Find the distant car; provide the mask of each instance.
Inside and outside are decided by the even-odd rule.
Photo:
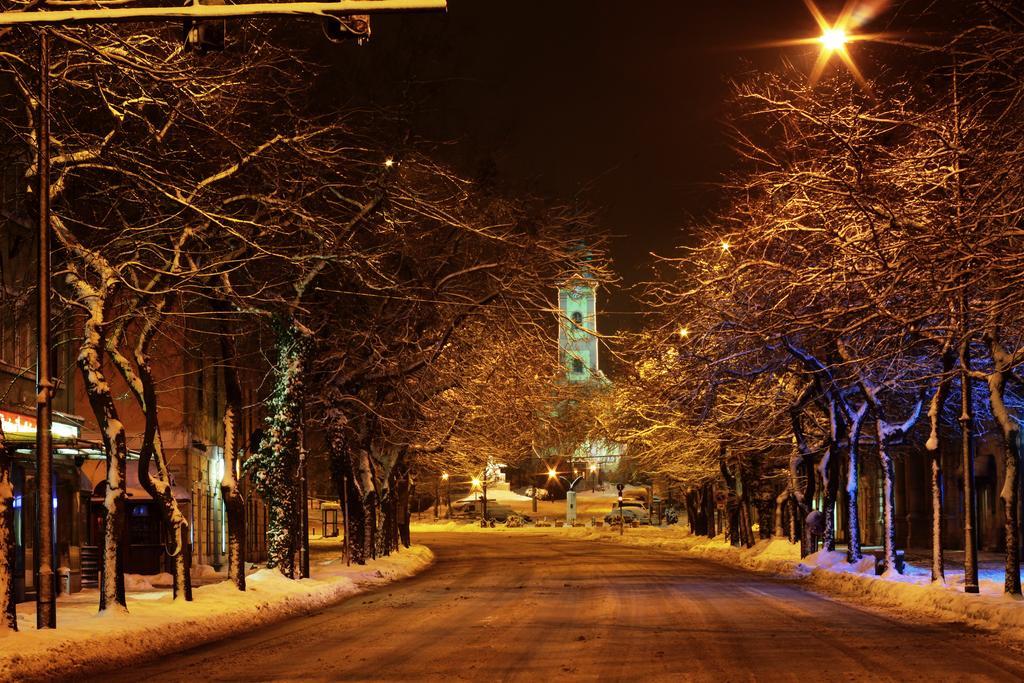
[[[650,517],[650,512],[646,504],[640,501],[632,500],[626,500],[622,501],[621,508],[633,510],[640,516],[645,516]],[[617,510],[620,505],[614,504],[613,509]]]
[[[452,505],[453,512],[456,517],[475,518],[479,518],[483,516],[483,502],[480,500],[472,500],[468,501],[458,501]],[[516,514],[511,507],[490,499],[487,500],[487,518],[490,519],[503,522],[507,520],[509,516]]]

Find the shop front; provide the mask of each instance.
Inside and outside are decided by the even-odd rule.
[[[53,478],[51,489],[53,500],[54,556],[57,561],[58,574],[66,584],[58,588],[73,592],[81,590],[81,542],[85,507],[90,491],[89,482],[83,478],[77,463],[87,456],[85,445],[79,441],[79,423],[71,416],[55,413],[53,427],[54,453]],[[17,603],[35,599],[36,552],[35,547],[37,489],[35,447],[35,417],[3,409],[0,414],[5,437],[13,452],[12,477],[14,492],[13,506],[14,556],[14,593]]]

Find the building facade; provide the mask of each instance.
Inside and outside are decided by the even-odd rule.
[[[226,561],[226,519],[219,484],[224,465],[222,420],[225,402],[223,371],[207,344],[186,342],[204,336],[180,320],[154,355],[161,415],[161,429],[176,499],[191,525],[193,564],[222,568]],[[0,418],[12,460],[15,591],[16,601],[34,600],[36,492],[35,413],[35,291],[36,253],[33,229],[13,219],[0,223]],[[74,358],[79,340],[70,317],[56,313],[52,360],[57,388],[53,403],[55,556],[63,590],[77,591],[97,583],[104,514],[102,503],[107,465],[98,426],[91,412]],[[111,367],[106,370],[127,434],[131,452],[127,468],[127,537],[126,572],[150,575],[168,569],[170,562],[166,549],[167,533],[159,509],[139,483],[137,452],[144,429],[143,417],[125,385]],[[266,559],[266,512],[261,501],[247,490],[247,480],[240,478],[247,511],[247,557],[250,562]],[[1,199],[8,216],[18,216],[22,200],[16,189],[17,165],[4,167]],[[244,410],[239,422],[240,444],[250,450],[253,434],[263,417],[257,409]],[[242,385],[244,405],[259,406],[256,378]]]

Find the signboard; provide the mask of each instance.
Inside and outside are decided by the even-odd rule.
[[[0,411],[0,420],[5,438],[12,441],[27,441],[35,439],[37,422],[34,417],[4,411]],[[51,434],[58,439],[79,439],[79,427],[54,421],[51,427]]]

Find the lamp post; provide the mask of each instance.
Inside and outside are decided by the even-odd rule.
[[[51,629],[56,627],[56,608],[55,597],[52,460],[52,436],[51,432],[53,385],[51,377],[50,354],[51,343],[49,302],[50,296],[50,200],[49,173],[50,169],[49,132],[49,29],[43,28],[39,33],[39,72],[37,117],[38,175],[38,196],[39,202],[37,256],[37,307],[36,448],[37,519],[35,536],[37,629]]]
[[[447,472],[443,472],[441,476],[443,481],[446,483],[446,519],[450,519],[451,515],[451,488],[450,477]]]

